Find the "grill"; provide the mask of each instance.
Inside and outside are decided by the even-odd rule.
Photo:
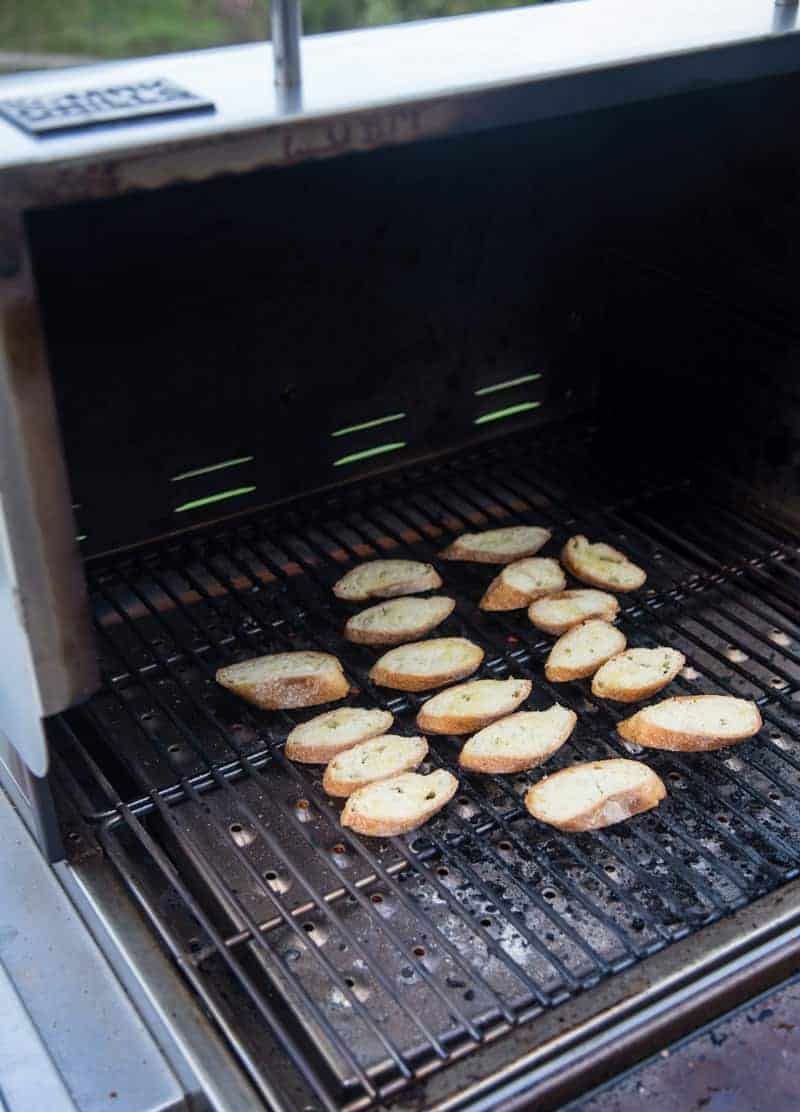
[[[281,1109],[361,1109],[387,1103],[440,1068],[784,884],[798,874],[800,863],[800,551],[796,537],[753,504],[744,509],[733,484],[716,474],[707,478],[701,507],[692,496],[696,468],[676,476],[672,462],[646,471],[609,457],[588,427],[568,424],[505,440],[107,559],[97,558],[87,568],[105,685],[87,704],[64,715],[58,749],[78,806],[161,938],[266,1099]],[[723,692],[757,700],[766,725],[757,740],[704,756],[651,751],[645,758],[667,783],[669,797],[656,811],[595,834],[566,835],[533,822],[521,802],[540,770],[512,777],[467,777],[453,803],[423,829],[400,839],[361,839],[338,826],[339,808],[321,790],[321,771],[286,761],[281,746],[290,727],[319,711],[265,713],[239,702],[213,682],[217,667],[264,652],[315,647],[340,656],[354,689],[350,702],[391,709],[399,732],[411,732],[420,697],[373,688],[366,675],[377,653],[340,638],[350,608],[333,597],[330,587],[351,563],[383,553],[431,560],[452,536],[470,527],[517,522],[549,525],[554,535],[546,555],[576,532],[618,544],[648,570],[647,589],[624,598],[620,622],[631,646],[672,645],[687,655],[687,666],[669,693]],[[641,750],[620,741],[613,726],[627,711],[593,699],[587,682],[551,686],[541,668],[551,642],[530,626],[524,611],[484,615],[475,604],[496,569],[444,563],[444,591],[457,599],[456,611],[436,633],[471,637],[487,650],[480,676],[529,676],[537,710],[557,700],[578,712],[578,728],[547,768]],[[460,739],[434,737],[427,764],[456,771]]]

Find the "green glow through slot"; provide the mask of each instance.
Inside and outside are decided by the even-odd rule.
[[[356,452],[340,458],[334,461],[333,466],[338,467],[353,463],[382,454],[398,450],[406,447],[406,442],[393,442]]]
[[[399,412],[351,426],[346,427],[336,430],[331,433],[331,437],[338,437],[365,430],[383,425],[389,423],[404,419],[406,416],[406,412]]]
[[[499,391],[505,390],[541,379],[541,373],[533,373],[480,388],[474,391],[476,397],[484,396]]]
[[[171,477],[170,481],[175,482],[200,476],[217,471],[241,465],[252,461],[255,458],[251,455],[249,456],[232,459],[215,464],[181,473],[175,476]]]
[[[485,414],[475,419],[473,423],[476,425],[480,425],[502,419],[538,408],[542,403],[539,401],[531,401],[511,406]]]
[[[245,486],[218,493],[187,502],[175,508],[173,512],[178,513],[188,511],[221,501],[251,493],[256,490],[256,486]]]
[[[81,542],[87,539],[88,534],[81,534],[76,537],[76,542]]]

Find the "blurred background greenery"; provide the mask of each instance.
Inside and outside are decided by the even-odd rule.
[[[127,57],[265,39],[268,35],[268,0],[0,0],[0,51],[94,57]],[[303,0],[304,31],[312,33],[517,6],[537,0]]]

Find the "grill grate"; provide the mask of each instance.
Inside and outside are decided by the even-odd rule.
[[[634,476],[602,462],[603,454],[577,442],[567,458],[558,440],[539,435],[536,445],[520,438],[319,499],[89,566],[105,687],[69,719],[72,770],[79,766],[103,843],[268,1100],[287,1108],[359,1108],[387,1099],[408,1083],[795,877],[800,869],[800,569],[797,541],[772,522],[739,512],[723,492],[696,503],[690,482],[656,472]],[[512,777],[465,777],[455,801],[422,831],[397,840],[362,840],[338,826],[339,809],[321,789],[321,771],[289,763],[281,744],[292,724],[319,711],[267,714],[248,707],[214,685],[216,667],[266,651],[314,647],[337,653],[357,691],[351,701],[390,708],[401,731],[411,729],[420,697],[373,688],[366,675],[376,653],[339,638],[347,609],[329,589],[350,562],[384,552],[431,558],[454,533],[495,522],[528,521],[552,526],[551,552],[575,531],[619,543],[648,569],[648,588],[624,599],[620,623],[631,645],[670,643],[689,661],[673,693],[721,691],[755,698],[766,725],[755,741],[705,756],[650,752],[646,760],[666,781],[670,795],[657,811],[592,835],[567,835],[539,826],[524,813],[521,796],[541,772]],[[529,625],[524,611],[484,615],[474,607],[494,569],[448,563],[441,573],[458,606],[440,633],[473,637],[487,649],[481,675],[524,675],[535,681],[531,705],[544,708],[556,698],[579,713],[577,731],[546,768],[633,751],[612,730],[622,711],[593,699],[587,683],[549,686],[540,667],[551,643]],[[428,764],[455,770],[460,741],[433,737]]]

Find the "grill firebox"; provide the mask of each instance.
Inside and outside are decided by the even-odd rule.
[[[797,539],[717,477],[696,501],[691,472],[621,469],[604,460],[585,427],[530,433],[354,486],[87,565],[105,686],[63,720],[73,791],[98,838],[264,1096],[283,1109],[356,1109],[381,1104],[434,1071],[787,883],[800,873],[800,551]],[[385,840],[360,839],[338,826],[339,807],[321,790],[321,770],[286,761],[281,746],[290,727],[319,711],[265,713],[247,706],[214,684],[217,667],[264,652],[315,647],[339,655],[355,690],[351,702],[391,709],[398,732],[411,732],[420,697],[373,688],[366,675],[377,654],[340,637],[351,608],[333,597],[330,586],[353,562],[383,554],[429,559],[463,529],[514,522],[548,525],[555,535],[542,554],[553,554],[576,531],[621,546],[649,572],[646,589],[621,598],[620,624],[631,646],[672,645],[687,655],[687,666],[668,694],[720,692],[756,699],[765,722],[757,739],[710,754],[641,753],[668,785],[668,799],[655,811],[595,834],[567,835],[535,823],[522,808],[522,796],[543,770],[511,777],[472,777],[457,771],[460,740],[433,736],[428,764],[457,772],[462,789],[441,815],[416,834]],[[618,739],[613,725],[630,710],[593,699],[587,682],[549,685],[541,667],[552,640],[531,627],[524,612],[483,614],[476,603],[496,568],[442,563],[443,588],[458,604],[438,634],[468,636],[486,648],[482,676],[532,678],[532,708],[558,701],[578,712],[578,727],[545,771],[604,756],[641,754]]]

